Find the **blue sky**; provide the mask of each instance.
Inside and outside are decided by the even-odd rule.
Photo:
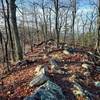
[[[85,9],[86,10],[87,9],[87,11],[90,10],[90,4],[89,4],[89,0],[77,0],[78,4],[77,6],[78,6],[78,9],[84,10]],[[20,6],[19,4],[20,4],[20,1],[22,2],[24,2],[24,5],[25,5],[26,9],[31,8],[29,6],[30,4],[29,1],[32,2],[32,1],[38,2],[38,3],[41,3],[42,0],[16,0],[17,5]],[[67,0],[60,0],[60,1],[67,1]],[[94,0],[95,2],[96,0]],[[46,0],[45,1],[46,1]],[[48,0],[47,0],[48,1]],[[69,1],[69,0],[68,0]],[[67,2],[66,3],[67,3]]]
[[[87,11],[88,13],[91,13],[93,9],[93,6],[91,6],[89,5],[89,0],[77,0],[78,1],[78,11],[77,12],[78,14],[81,14],[83,10],[83,13],[84,13],[84,21],[86,16],[85,14],[87,14]],[[40,1],[39,3],[41,3],[42,0],[16,0],[16,3],[18,7],[20,8],[20,1],[22,2],[26,2],[24,3],[26,9],[28,9],[29,11],[32,10],[31,7],[29,6],[29,1],[33,2],[32,1],[35,1],[36,2]],[[21,15],[21,13],[17,10],[17,18],[20,18]],[[63,0],[63,1],[67,1],[67,0]],[[1,5],[0,5],[0,8],[1,8]],[[94,0],[95,2],[96,0]],[[61,0],[62,1],[62,0]],[[69,0],[68,1],[69,1]],[[66,2],[67,3],[67,2]]]

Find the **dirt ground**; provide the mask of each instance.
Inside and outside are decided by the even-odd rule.
[[[33,48],[33,52],[31,52],[29,51],[25,56],[25,58],[30,59],[30,60],[37,59],[37,62],[31,65],[27,66],[23,68],[22,67],[16,68],[13,64],[12,69],[12,73],[9,74],[4,78],[0,81],[1,84],[3,81],[3,88],[0,92],[0,100],[21,100],[26,96],[30,95],[34,92],[33,91],[39,86],[29,87],[29,83],[35,75],[35,69],[38,65],[42,65],[45,64],[50,67],[49,61],[51,56],[58,59],[62,61],[73,61],[77,62],[82,61],[80,62],[86,61],[90,60],[89,59],[87,55],[78,53],[66,55],[60,50],[58,50],[47,55],[45,55],[45,53],[41,48],[43,47],[38,47],[40,48]],[[74,75],[77,75],[75,74],[80,73],[82,76],[84,72],[85,71],[83,67],[82,69],[82,64],[78,63],[73,63],[71,64],[62,64],[61,69],[66,72],[70,73],[70,75],[57,74],[51,73],[49,70],[49,76],[50,80],[54,82],[59,85],[62,89],[63,92],[66,97],[66,100],[85,100],[85,98],[81,96],[75,96],[73,93],[74,87],[73,89],[72,84],[75,79]],[[96,81],[100,81],[100,74],[96,73],[94,75],[90,75],[92,76],[86,78],[83,82],[86,87],[90,89],[90,90],[96,92],[94,91],[100,90],[100,88],[96,88],[94,85],[94,80]],[[97,95],[95,98],[95,100],[100,100],[100,95]],[[0,65],[1,67],[1,71],[2,69],[2,65]],[[96,67],[95,65],[94,67]]]

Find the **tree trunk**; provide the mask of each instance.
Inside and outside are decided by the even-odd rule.
[[[3,0],[1,0],[3,12],[4,16],[4,20],[5,26],[6,34],[5,47],[5,61],[7,65],[6,66],[8,73],[10,71],[9,66],[11,65],[9,65],[8,52],[8,37],[7,26],[7,22],[5,10]]]
[[[28,30],[28,34],[30,39],[29,42],[30,40],[31,52],[33,52],[33,43],[32,39],[33,37],[30,31],[29,23],[26,15],[27,26]]]
[[[57,36],[57,48],[59,48],[59,37],[60,39],[59,34],[58,26],[59,22],[58,24],[59,19],[58,18],[58,13],[59,9],[58,6],[59,8],[58,4],[59,0],[54,0],[55,10],[56,17],[55,20],[55,32]]]
[[[85,32],[84,31],[85,25],[83,25],[83,36],[82,45],[84,48],[85,44],[85,33],[84,35]]]
[[[0,41],[2,49],[3,60],[3,64],[5,61],[4,51],[3,38],[2,33],[0,31]]]
[[[67,30],[67,16],[66,14],[65,23],[65,29],[64,40],[64,44],[66,42],[66,38]]]
[[[99,53],[100,51],[100,0],[97,1],[99,1],[98,4],[99,4],[98,9],[98,18],[97,22],[98,20],[97,27],[97,34],[98,32],[97,44],[96,48]]]
[[[74,28],[75,22],[76,10],[76,0],[72,0],[72,9],[73,7],[72,12],[73,19],[72,22],[72,42],[75,48],[75,35]]]
[[[23,59],[23,54],[21,45],[20,40],[20,39],[17,26],[16,15],[16,6],[15,1],[17,0],[10,0],[10,5],[11,17],[12,25],[15,37],[17,49],[18,59],[21,60]]]
[[[51,10],[50,8],[49,15],[49,20],[50,28],[49,26],[50,30],[49,28],[50,32],[50,36],[52,39],[53,35],[52,37],[51,26]]]
[[[75,35],[74,30],[75,18],[74,14],[73,13],[73,17],[72,28],[72,39],[74,47],[75,47]]]
[[[42,6],[43,16],[44,24],[44,28],[45,40],[45,41],[49,40],[46,38],[48,38],[47,33],[47,24],[45,16],[44,4],[44,0],[42,2]]]
[[[39,32],[38,25],[37,14],[35,6],[34,7],[35,20],[36,29],[37,39],[39,43]]]
[[[10,40],[11,49],[12,57],[13,61],[15,61],[15,55],[14,48],[15,50],[12,37],[10,24],[9,17],[9,4],[7,0],[6,0],[7,8],[7,21],[9,34]]]

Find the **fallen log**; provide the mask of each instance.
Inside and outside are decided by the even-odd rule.
[[[37,63],[37,60],[31,61],[33,60],[29,60],[25,59],[27,60],[23,60],[19,62],[14,66],[18,67],[22,67],[34,64],[36,61]]]
[[[35,47],[38,47],[42,45],[43,44],[47,45],[45,44],[49,43],[47,42],[54,41],[54,39],[48,39],[50,40],[43,41],[38,44],[35,44]]]

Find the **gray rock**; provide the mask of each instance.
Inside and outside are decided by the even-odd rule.
[[[83,63],[82,66],[82,68],[84,68],[88,70],[90,66],[89,64]]]
[[[70,52],[66,50],[63,50],[63,53],[66,55],[70,55]]]
[[[31,87],[35,85],[40,85],[47,81],[49,79],[46,75],[42,73],[42,74],[39,75],[33,78],[29,85]]]
[[[83,73],[84,76],[89,77],[90,76],[90,72],[87,71]]]
[[[95,81],[97,82],[94,82],[96,87],[100,87],[100,81]]]
[[[64,74],[68,75],[68,72],[66,72],[62,70],[61,71],[62,63],[60,60],[56,59],[52,59],[50,60],[51,68],[52,72],[55,73]]]
[[[35,85],[40,85],[47,81],[49,78],[47,76],[47,67],[45,66],[39,66],[41,67],[37,67],[36,71],[37,71],[35,78],[34,76],[33,78],[29,85],[31,87]]]
[[[100,72],[100,66],[96,66],[96,71],[99,72]]]
[[[65,97],[62,92],[61,88],[56,84],[48,80],[48,81],[39,87],[31,96],[27,96],[24,100],[66,100]]]
[[[53,69],[57,69],[55,70],[60,69],[61,65],[61,61],[57,59],[51,59],[50,62],[52,70]]]
[[[44,74],[48,73],[48,66],[44,65],[40,65],[38,66],[37,66],[35,70],[36,74],[37,75]]]
[[[68,75],[69,73],[64,71],[60,69],[58,70],[54,70],[55,73]]]

